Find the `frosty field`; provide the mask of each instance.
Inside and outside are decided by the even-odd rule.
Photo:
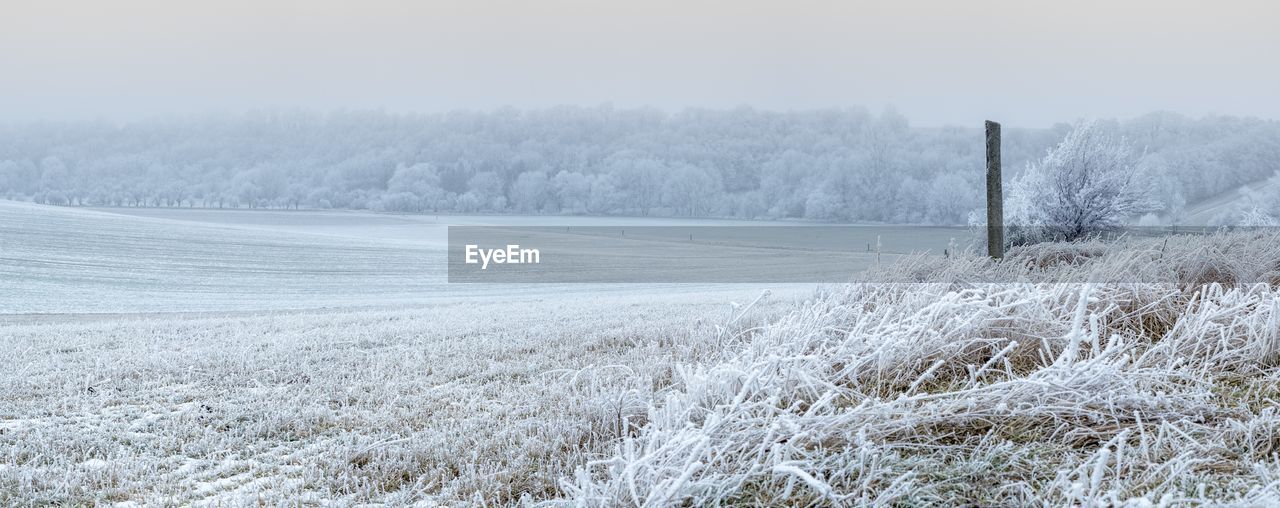
[[[1280,378],[1280,237],[1268,231],[1023,248],[998,265],[979,255],[904,255],[840,285],[619,284],[615,285],[447,285],[441,280],[439,227],[432,216],[299,212],[131,211],[133,215],[0,202],[0,303],[0,505],[508,505],[649,506],[696,505],[1266,505],[1280,501],[1280,416],[1275,415]],[[459,223],[483,223],[494,218],[452,217]]]
[[[620,285],[448,285],[445,278],[446,224],[662,224],[671,222],[688,225],[733,223],[729,221],[684,221],[680,220],[446,216],[321,212],[112,209],[100,211],[43,206],[0,200],[0,314],[245,311],[454,303],[482,300],[531,301],[553,296],[597,294],[664,295],[675,293],[730,293],[723,301],[766,288],[729,285],[634,284]],[[776,291],[793,291],[798,285],[772,285]]]
[[[444,279],[444,225],[432,216],[312,212],[115,209],[94,211],[0,201],[0,385],[5,385],[0,420],[0,505],[132,502],[147,504],[242,504],[261,497],[276,501],[494,500],[500,502],[557,495],[556,482],[594,450],[605,450],[655,387],[647,378],[670,378],[673,366],[710,350],[704,342],[685,341],[732,319],[731,301],[746,303],[771,290],[752,312],[765,313],[812,291],[812,285],[642,284],[602,285],[448,285]],[[486,224],[495,218],[451,216],[450,224]],[[662,220],[623,218],[607,224],[663,224]],[[538,224],[552,219],[504,217],[505,223]],[[570,224],[603,224],[599,219],[567,218]]]
[[[383,501],[393,504],[432,500],[515,502],[527,493],[535,499],[558,495],[557,478],[611,446],[614,438],[633,431],[652,393],[675,375],[672,366],[710,353],[706,340],[689,340],[730,319],[727,304],[692,298],[653,303],[651,298],[566,298],[554,306],[464,305],[431,306],[403,311],[296,312],[236,317],[118,317],[12,324],[0,328],[5,345],[0,385],[5,386],[0,426],[0,504],[89,503],[197,504],[208,501],[233,506],[255,502]]]
[[[0,18],[0,508],[91,507],[486,507],[555,508],[1280,507],[1280,100],[1278,2],[1056,2],[852,1],[748,2],[151,0],[4,2]]]

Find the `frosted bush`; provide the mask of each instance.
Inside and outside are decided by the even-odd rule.
[[[1044,241],[1076,240],[1118,230],[1129,217],[1158,210],[1161,206],[1153,199],[1149,181],[1142,178],[1131,157],[1127,141],[1113,137],[1092,121],[1079,125],[1042,159],[1029,165],[1026,171],[1011,183],[1006,211],[1007,240],[1016,245]]]

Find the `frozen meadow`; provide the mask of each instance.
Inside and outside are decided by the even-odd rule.
[[[812,291],[812,285],[654,284],[449,285],[444,276],[447,224],[718,225],[729,221],[402,215],[368,213],[125,209],[85,210],[0,201],[0,368],[4,389],[0,417],[0,504],[135,502],[145,504],[246,503],[253,499],[334,501],[518,499],[523,492],[540,499],[557,496],[556,481],[591,451],[606,446],[600,426],[617,426],[625,406],[606,411],[581,397],[608,386],[643,387],[625,367],[669,369],[703,346],[678,339],[731,319],[731,301],[751,301],[767,288],[773,295],[755,309],[777,308]],[[314,469],[323,451],[353,475],[338,481],[334,471]],[[406,461],[395,467],[361,462],[402,451]],[[424,445],[434,449],[439,463],[417,455]],[[546,405],[544,396],[571,403],[567,406]],[[499,492],[488,489],[495,478],[506,478]],[[64,382],[82,386],[63,394]],[[430,445],[411,436],[433,436]],[[196,444],[193,432],[209,432]]]
[[[703,298],[569,298],[548,305],[513,306],[502,304],[445,305],[393,311],[307,311],[231,317],[119,317],[29,322],[0,327],[6,347],[0,377],[5,402],[0,411],[0,505],[123,503],[248,505],[258,501],[430,503],[434,500],[468,503],[480,499],[501,503],[559,497],[558,479],[611,448],[616,438],[634,432],[648,401],[674,377],[674,367],[713,352],[712,344],[701,338],[730,317],[730,306]]]
[[[444,254],[431,217],[227,212],[206,220],[140,217],[0,202],[1,317],[0,330],[0,505],[67,504],[222,505],[335,503],[644,506],[723,504],[774,505],[968,504],[989,505],[1223,504],[1254,505],[1280,503],[1280,393],[1280,238],[1269,232],[1225,233],[1167,243],[1154,239],[1023,248],[998,265],[978,256],[908,256],[837,286],[618,285],[457,288],[443,285],[440,262],[423,259],[424,253]],[[142,276],[177,278],[131,287]]]
[[[610,294],[663,296],[684,293],[753,293],[763,288],[719,284],[529,285],[449,285],[446,278],[447,225],[716,225],[749,223],[744,221],[563,217],[398,215],[335,211],[281,211],[117,208],[94,211],[0,200],[0,315],[240,311],[397,306],[425,304],[458,304],[480,300],[537,301],[553,297]],[[767,287],[786,292],[798,286],[775,285]]]

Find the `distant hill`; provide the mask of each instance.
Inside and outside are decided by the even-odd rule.
[[[1232,212],[1235,207],[1246,205],[1250,193],[1256,194],[1273,195],[1280,194],[1280,178],[1273,177],[1263,180],[1258,180],[1212,196],[1208,198],[1187,206],[1181,219],[1180,224],[1195,226],[1202,226],[1215,225],[1215,219]]]

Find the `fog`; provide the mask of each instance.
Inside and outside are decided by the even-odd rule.
[[[776,111],[865,105],[875,110],[892,105],[920,126],[976,125],[989,116],[1012,126],[1040,127],[1084,117],[1131,117],[1157,109],[1197,116],[1212,113],[1280,118],[1280,66],[1271,64],[1280,33],[1273,29],[1280,7],[1262,0],[1029,2],[1009,0],[876,2],[652,1],[647,2],[545,1],[248,1],[191,2],[62,0],[46,2],[7,1],[0,19],[0,121],[101,118],[124,121],[177,113],[236,112],[259,109],[382,109],[392,113],[610,103],[618,107],[652,106],[671,112],[688,107],[730,108],[745,104]]]
[[[122,127],[107,123],[53,123],[0,126],[0,198],[79,206],[250,208],[331,208],[420,213],[445,212],[704,217],[905,223],[966,224],[982,203],[985,167],[982,128],[918,128],[894,109],[875,113],[859,108],[782,113],[745,108],[726,110],[689,109],[673,115],[650,109],[560,107],[548,109],[417,115],[357,112],[326,114],[287,111],[225,116],[199,116],[137,122]],[[1280,218],[1280,177],[1272,178],[1280,151],[1280,122],[1232,117],[1192,118],[1170,113],[1153,113],[1129,120],[1104,122],[1102,130],[1123,139],[1123,163],[1156,202],[1150,210],[1180,224],[1185,213],[1202,216],[1200,222],[1235,224],[1252,208]],[[1062,141],[1072,125],[1062,124],[1048,129],[1008,128],[1002,148],[1009,180]],[[1237,199],[1236,188],[1269,180],[1263,191],[1247,199]],[[1213,204],[1222,196],[1237,203],[1225,208]]]

